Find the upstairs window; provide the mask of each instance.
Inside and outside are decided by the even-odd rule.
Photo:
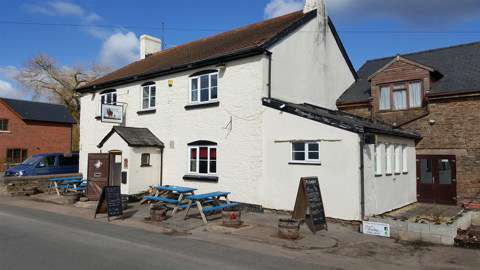
[[[199,144],[193,143],[189,144],[189,173],[195,174],[206,175],[215,175],[217,172],[217,147],[216,143],[205,141],[199,141]]]
[[[394,84],[381,86],[379,96],[379,111],[398,110],[403,110],[422,107],[423,96],[422,83],[419,81],[415,81],[413,82],[396,83]]]
[[[190,101],[192,103],[205,103],[217,100],[218,96],[218,72],[214,71],[207,74],[203,74],[195,76],[195,74],[191,77]]]
[[[8,119],[0,119],[0,132],[5,132],[9,131],[9,127],[8,126],[9,122]]]
[[[117,103],[117,94],[116,90],[105,90],[107,91],[103,91],[100,96],[101,96],[101,104],[116,105]]]
[[[147,110],[154,109],[156,106],[156,88],[155,83],[152,82],[142,85],[142,104],[141,106],[142,110]]]
[[[292,145],[292,162],[318,163],[320,163],[319,142],[293,142]]]

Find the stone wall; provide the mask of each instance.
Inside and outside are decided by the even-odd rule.
[[[73,177],[82,176],[82,174],[62,174],[58,175],[31,176],[25,177],[0,177],[0,193],[3,193],[3,195],[18,196],[32,195],[38,193],[47,192],[49,184],[50,184],[48,180],[52,178]]]

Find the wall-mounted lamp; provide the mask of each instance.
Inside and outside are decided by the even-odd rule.
[[[168,80],[168,86],[171,87],[173,86],[173,80]]]

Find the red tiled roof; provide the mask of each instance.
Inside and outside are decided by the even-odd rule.
[[[109,87],[127,82],[137,81],[180,70],[193,68],[198,64],[208,61],[230,56],[240,56],[255,52],[260,54],[271,45],[292,31],[296,29],[316,16],[316,10],[305,14],[301,11],[296,12],[254,24],[182,45],[153,54],[145,59],[130,64],[92,82],[78,89],[79,92],[87,92],[95,88]]]

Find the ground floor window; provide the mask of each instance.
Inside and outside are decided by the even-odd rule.
[[[150,165],[150,154],[148,153],[142,153],[141,158],[141,167],[149,167]]]
[[[293,142],[292,145],[292,161],[295,162],[318,163],[320,163],[320,147],[319,142]]]
[[[195,174],[217,174],[217,146],[203,145],[205,146],[200,145],[196,146],[189,146],[189,172]]]
[[[27,154],[27,150],[26,149],[14,148],[12,149],[7,149],[7,156],[6,154],[7,160],[6,158],[7,163],[13,163],[11,164],[19,163],[23,162],[28,156]]]

